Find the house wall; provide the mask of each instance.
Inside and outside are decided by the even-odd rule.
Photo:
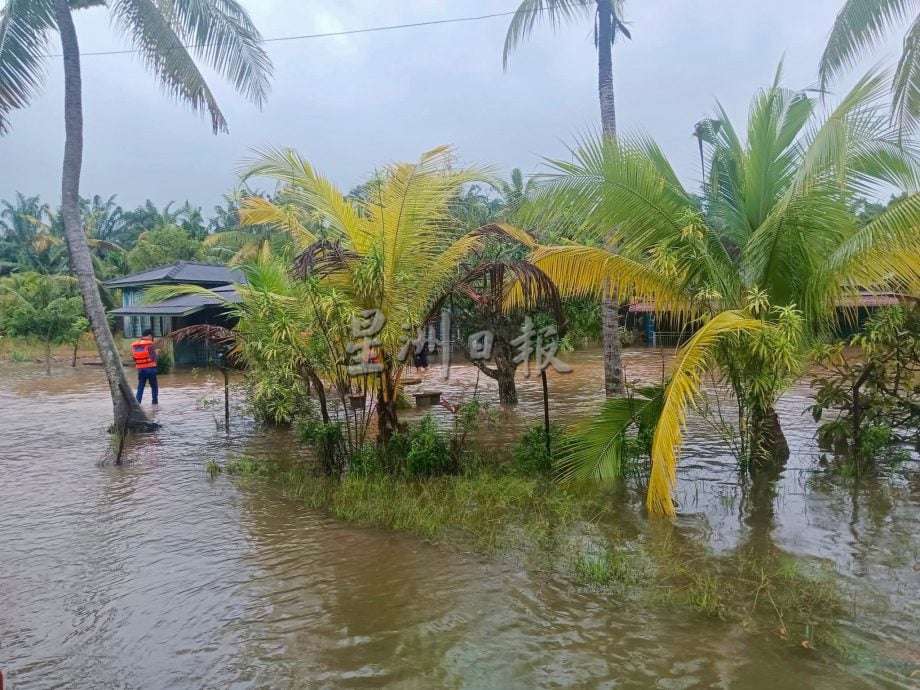
[[[175,363],[181,365],[204,365],[212,363],[217,360],[217,349],[204,343],[181,340],[174,342],[173,349]],[[174,318],[175,330],[189,326],[207,324],[228,327],[233,326],[223,315],[223,308],[217,307],[208,307],[200,311],[185,317]]]

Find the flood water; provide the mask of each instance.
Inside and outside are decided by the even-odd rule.
[[[678,529],[723,553],[757,539],[789,553],[825,559],[838,570],[854,607],[847,633],[870,653],[851,662],[744,633],[733,625],[610,602],[602,594],[578,589],[559,578],[527,572],[515,563],[435,546],[410,536],[347,525],[302,507],[262,480],[207,476],[202,465],[209,459],[280,456],[302,453],[284,432],[259,430],[237,416],[229,436],[216,428],[211,408],[200,399],[221,393],[217,380],[187,372],[161,377],[160,431],[136,444],[124,466],[100,465],[110,443],[108,392],[98,368],[57,369],[51,379],[30,364],[0,368],[0,666],[8,688],[239,688],[364,687],[531,688],[535,687],[786,688],[912,687],[906,668],[920,668],[920,475],[914,460],[885,477],[856,484],[820,472],[805,388],[787,394],[780,411],[793,455],[779,482],[771,509],[746,509],[744,484],[718,435],[695,421],[680,469]],[[600,352],[568,354],[574,374],[549,378],[554,420],[565,422],[585,417],[602,397]],[[542,414],[539,379],[520,385],[521,402],[495,432],[510,435]],[[468,398],[478,381],[474,370],[456,366],[445,384],[434,366],[425,383],[455,403]],[[663,357],[654,351],[630,350],[625,354],[629,378],[660,379]],[[492,382],[482,379],[478,389],[494,396]]]

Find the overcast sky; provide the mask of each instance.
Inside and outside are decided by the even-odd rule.
[[[187,199],[209,211],[236,182],[238,165],[255,146],[292,146],[347,190],[385,161],[415,159],[422,152],[442,144],[454,144],[462,161],[494,164],[506,172],[517,166],[529,174],[538,170],[542,157],[561,157],[575,134],[599,126],[595,56],[590,21],[555,34],[546,26],[513,55],[507,74],[502,71],[502,48],[508,17],[474,22],[267,44],[276,71],[270,100],[261,113],[216,79],[211,82],[229,122],[230,135],[212,136],[208,122],[166,98],[133,55],[84,57],[85,157],[81,194],[117,195],[122,206]],[[687,185],[697,185],[698,154],[690,132],[718,98],[734,118],[743,118],[754,89],[770,81],[784,53],[787,85],[798,88],[814,84],[818,58],[841,0],[633,0],[626,5],[633,40],[615,46],[614,65],[619,127],[646,131],[661,144]],[[519,0],[243,0],[265,38],[512,11]],[[12,115],[12,133],[0,140],[0,198],[20,191],[58,202],[63,138],[61,68],[56,59],[50,66],[45,92],[29,109]],[[83,52],[126,47],[122,39],[111,30],[105,9],[78,12],[77,30]],[[894,60],[895,40],[888,51],[873,59]]]

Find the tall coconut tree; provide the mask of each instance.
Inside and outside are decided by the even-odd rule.
[[[503,58],[506,70],[510,54],[523,40],[530,36],[536,26],[541,23],[549,23],[554,29],[568,22],[580,22],[594,18],[595,24],[595,42],[598,52],[598,90],[603,135],[615,138],[617,129],[613,77],[613,46],[618,36],[631,37],[623,21],[623,0],[523,0],[512,18],[506,37]],[[623,362],[619,334],[619,300],[614,290],[602,295],[602,331],[605,354],[604,382],[607,397],[625,394]]]
[[[642,299],[653,293],[659,311],[689,315],[699,328],[677,355],[663,390],[636,403],[623,399],[609,401],[592,434],[587,432],[565,466],[569,476],[608,476],[621,466],[618,453],[627,424],[646,408],[659,411],[651,449],[652,465],[647,508],[654,514],[674,514],[671,495],[687,409],[700,394],[705,372],[718,371],[734,394],[741,435],[740,458],[750,464],[776,463],[788,454],[775,409],[778,397],[804,368],[811,338],[829,333],[836,322],[838,305],[851,303],[861,290],[918,293],[920,283],[920,150],[902,138],[885,113],[886,77],[875,73],[863,78],[832,112],[823,114],[815,97],[781,87],[779,71],[775,83],[754,96],[745,130],[738,130],[720,106],[713,120],[721,124],[707,135],[709,180],[703,209],[683,186],[659,148],[648,139],[585,140],[575,149],[573,161],[557,161],[535,203],[546,206],[546,215],[571,215],[596,228],[618,227],[619,256],[589,247],[541,247],[531,260],[555,281],[563,295],[599,293],[608,281],[623,291],[638,290]],[[869,223],[862,225],[854,212],[856,199],[887,191],[892,185],[908,193]]]
[[[920,118],[920,3],[915,0],[846,0],[836,18],[819,65],[820,81],[822,89],[828,88],[832,80],[877,48],[888,35],[898,27],[910,25],[904,37],[902,50],[892,84],[892,114],[902,129],[914,127]]]
[[[210,116],[213,132],[227,131],[226,120],[194,59],[193,54],[231,82],[238,91],[261,106],[268,92],[271,64],[261,45],[261,37],[243,7],[235,0],[6,0],[0,11],[0,135],[8,133],[10,112],[28,106],[41,90],[52,34],[57,31],[61,41],[64,73],[65,147],[62,180],[62,214],[72,269],[78,280],[86,312],[101,356],[113,401],[115,425],[127,429],[150,428],[150,423],[135,400],[111,332],[94,275],[93,264],[81,220],[79,191],[83,153],[83,124],[81,56],[72,12],[97,6],[109,10],[113,24],[121,30],[170,96]]]

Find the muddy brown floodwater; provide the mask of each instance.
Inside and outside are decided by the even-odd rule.
[[[216,429],[212,412],[199,398],[219,395],[219,384],[205,374],[179,373],[161,378],[161,430],[132,448],[130,462],[121,467],[99,465],[110,442],[105,430],[111,412],[102,373],[91,367],[57,370],[51,379],[30,364],[0,368],[0,666],[9,688],[447,687],[452,688],[612,687],[827,688],[910,687],[910,677],[890,670],[897,664],[920,664],[920,475],[914,460],[882,479],[855,484],[817,472],[813,424],[804,414],[808,389],[796,389],[784,398],[780,414],[793,451],[770,508],[751,513],[733,459],[715,433],[695,422],[680,470],[678,528],[722,553],[752,540],[767,540],[788,553],[826,559],[838,570],[855,612],[847,635],[871,652],[850,662],[770,643],[725,624],[623,604],[613,607],[603,597],[505,562],[440,548],[409,536],[347,525],[307,509],[261,481],[209,480],[202,466],[207,459],[280,456],[302,453],[284,432],[259,430],[238,418],[229,437]],[[568,354],[576,373],[550,377],[553,417],[570,422],[588,415],[601,396],[600,352]],[[541,418],[539,380],[522,382],[521,403],[494,432],[511,436],[525,421]],[[434,365],[425,384],[455,402],[468,397],[476,383],[475,371],[455,366],[448,383],[440,382]],[[625,354],[629,378],[660,378],[661,355],[633,349]]]

